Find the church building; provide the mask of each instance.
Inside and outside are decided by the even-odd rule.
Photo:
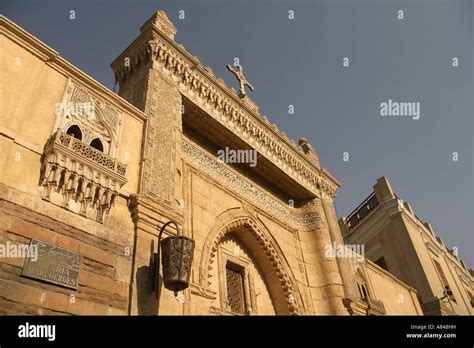
[[[241,66],[227,66],[241,84],[239,92],[230,87],[175,40],[176,28],[161,10],[143,24],[137,37],[111,64],[119,89],[117,94],[62,58],[54,50],[4,16],[0,17],[1,72],[0,165],[0,243],[5,251],[0,258],[0,315],[420,315],[440,312],[425,299],[440,295],[439,286],[422,277],[424,266],[409,274],[390,248],[401,243],[369,238],[354,229],[372,228],[372,224],[352,225],[354,218],[339,224],[333,204],[340,184],[321,164],[317,153],[304,137],[297,143],[259,112],[259,107],[247,94],[254,89]],[[447,275],[461,313],[473,313],[463,305],[471,288]],[[368,260],[344,243],[367,243]],[[376,197],[381,206],[394,204],[382,188]],[[434,237],[429,237],[429,243],[439,245]]]

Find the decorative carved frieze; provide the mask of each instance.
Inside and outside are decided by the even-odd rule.
[[[146,105],[147,123],[147,130],[145,152],[145,156],[146,160],[143,165],[144,184],[143,193],[151,197],[159,200],[168,205],[173,201],[175,190],[175,182],[176,162],[180,160],[176,158],[176,141],[178,135],[177,124],[181,123],[180,107],[182,102],[180,94],[176,88],[162,77],[157,70],[151,70],[149,79],[149,85]]]
[[[52,130],[53,134],[58,128],[66,131],[69,126],[73,124],[79,125],[83,135],[82,142],[88,143],[95,138],[99,138],[102,142],[104,146],[104,152],[111,157],[116,157],[119,147],[122,128],[122,120],[123,116],[120,110],[105,99],[98,96],[92,91],[69,78],[61,102],[57,104],[56,111],[56,121]],[[85,114],[70,112],[70,108],[77,109],[77,105],[89,105],[89,112]]]
[[[84,216],[88,215],[88,208],[98,212],[95,217],[97,221],[104,222],[104,214],[108,213],[116,198],[120,187],[126,183],[127,166],[98,150],[59,130],[51,136],[45,146],[41,174],[41,184],[43,188],[43,198],[49,201],[53,190],[63,196],[61,206],[70,207],[71,202],[80,203],[79,213]]]
[[[312,192],[316,193],[321,189],[334,198],[338,185],[334,180],[321,171],[318,161],[311,160],[295,142],[290,139],[265,117],[261,116],[256,109],[248,106],[244,101],[240,100],[236,92],[227,87],[223,81],[215,77],[210,69],[206,69],[196,58],[191,56],[184,48],[157,31],[153,31],[152,38],[147,41],[137,41],[128,49],[112,64],[117,80],[122,84],[137,66],[147,60],[151,60],[177,82],[180,92],[188,97],[206,110],[212,117],[246,141],[264,156],[287,173],[291,177]],[[124,58],[128,58],[128,64],[123,64]]]
[[[304,230],[312,230],[323,227],[323,221],[319,212],[319,207],[314,207],[318,202],[314,202],[300,211],[287,205],[281,203],[268,192],[245,179],[238,173],[233,170],[227,165],[221,161],[206,154],[196,146],[183,139],[182,146],[182,153],[191,163],[195,164],[198,168],[240,195],[246,198],[256,206],[267,212],[285,223],[291,223],[296,228]]]

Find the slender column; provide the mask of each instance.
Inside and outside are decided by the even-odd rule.
[[[322,203],[322,209],[325,215],[328,227],[332,242],[338,245],[343,245],[344,243],[340,229],[337,221],[337,217],[331,197],[324,195],[321,201]],[[336,257],[336,258],[344,285],[345,296],[352,299],[360,298],[359,293],[356,282],[354,274],[351,273],[352,268],[349,260],[343,257]]]

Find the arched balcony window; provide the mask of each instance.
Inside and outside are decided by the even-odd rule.
[[[82,140],[82,132],[78,125],[71,125],[67,130],[66,132],[67,134],[72,136],[77,139]]]
[[[99,138],[95,138],[90,142],[90,146],[102,152],[104,152],[104,148],[102,143],[100,139]]]

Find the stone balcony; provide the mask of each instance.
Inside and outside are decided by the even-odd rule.
[[[113,205],[121,187],[126,183],[127,165],[122,163],[98,150],[67,134],[58,129],[50,138],[46,144],[42,158],[41,179],[41,184],[43,188],[42,197],[46,200],[78,213],[83,216],[94,219],[103,224],[104,217]]]
[[[350,297],[342,299],[345,306],[351,316],[383,316],[387,314],[386,310],[382,301],[369,298],[348,298]]]
[[[386,315],[386,310],[384,305],[382,301],[370,298],[365,300],[369,303],[369,307],[367,311],[367,315]]]

